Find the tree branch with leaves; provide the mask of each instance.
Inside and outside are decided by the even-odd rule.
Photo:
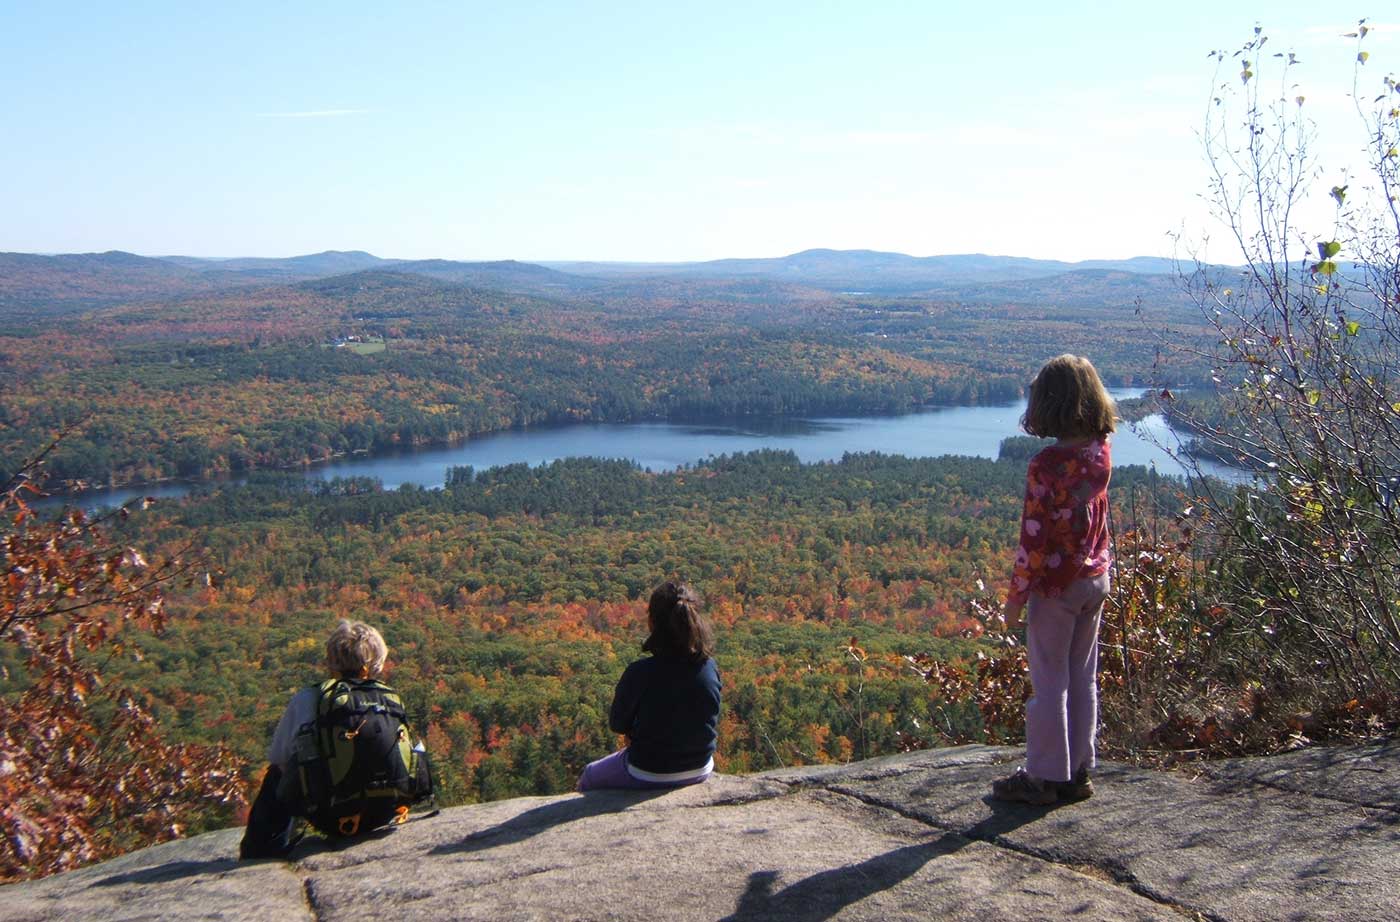
[[[1400,220],[1396,202],[1400,138],[1400,86],[1390,74],[1380,78],[1377,94],[1362,91],[1373,66],[1363,44],[1370,29],[1363,20],[1346,38],[1356,41],[1352,95],[1361,126],[1353,146],[1364,167],[1349,171],[1318,156],[1319,129],[1294,78],[1302,63],[1293,52],[1267,52],[1268,37],[1260,28],[1240,49],[1213,54],[1219,66],[1201,138],[1210,177],[1207,200],[1237,249],[1243,268],[1235,273],[1199,261],[1183,280],[1218,340],[1210,355],[1216,388],[1210,412],[1180,408],[1173,412],[1196,433],[1208,453],[1257,472],[1252,482],[1228,486],[1201,480],[1210,602],[1223,668],[1297,699],[1393,699],[1400,694],[1400,518],[1395,501],[1400,465]]]
[[[0,546],[6,574],[0,588],[0,661],[14,664],[0,676],[0,882],[47,874],[180,835],[188,823],[212,815],[224,818],[246,802],[241,761],[224,749],[167,743],[155,719],[135,694],[107,680],[103,671],[114,655],[138,655],[130,636],[138,629],[159,632],[166,623],[164,588],[193,578],[201,561],[191,552],[149,562],[139,549],[115,544],[107,535],[108,526],[151,502],[142,500],[95,518],[76,508],[48,521],[33,509],[43,454],[24,465],[0,490]]]

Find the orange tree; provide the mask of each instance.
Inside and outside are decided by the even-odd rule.
[[[40,466],[35,460],[0,487],[0,537],[5,577],[0,583],[0,882],[44,875],[180,834],[187,824],[227,815],[245,799],[239,761],[222,748],[168,744],[138,697],[103,679],[103,667],[115,656],[138,655],[127,641],[133,627],[160,631],[165,621],[162,590],[170,582],[187,578],[197,560],[177,556],[151,563],[135,548],[115,545],[104,532],[106,521],[72,509],[53,522],[40,518],[25,499],[37,492],[30,481]],[[126,507],[111,515],[129,515]]]

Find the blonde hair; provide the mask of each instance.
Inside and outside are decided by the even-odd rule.
[[[382,671],[388,651],[382,636],[375,628],[363,622],[357,621],[341,620],[326,642],[326,660],[328,668],[344,677],[355,678],[362,676],[375,677]]]
[[[1027,409],[1021,420],[1021,427],[1030,435],[1046,438],[1083,438],[1102,437],[1116,431],[1116,407],[1091,362],[1086,357],[1064,354],[1046,362],[1030,384]]]

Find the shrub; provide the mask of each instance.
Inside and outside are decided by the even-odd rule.
[[[1355,32],[1354,97],[1363,130],[1357,140],[1365,171],[1347,174],[1313,155],[1319,132],[1295,86],[1295,55],[1264,51],[1268,38],[1260,30],[1233,55],[1214,55],[1229,76],[1220,86],[1203,134],[1211,178],[1208,201],[1238,247],[1244,269],[1231,275],[1199,264],[1184,281],[1218,338],[1212,361],[1218,404],[1208,412],[1179,412],[1208,453],[1259,471],[1253,482],[1226,487],[1202,480],[1203,604],[1216,641],[1213,669],[1236,685],[1253,678],[1276,692],[1319,703],[1392,697],[1400,690],[1400,516],[1394,500],[1400,469],[1400,209],[1400,84],[1384,75],[1374,96],[1362,89],[1370,71],[1364,20]],[[1330,227],[1306,223],[1319,201],[1330,204]]]

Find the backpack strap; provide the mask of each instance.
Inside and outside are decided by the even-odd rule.
[[[353,712],[371,712],[388,714],[407,725],[407,713],[400,697],[392,688],[377,680],[364,680],[330,679],[320,684],[317,714],[317,727],[322,733],[326,731],[331,713],[342,708],[347,708]]]
[[[336,708],[336,701],[345,696],[348,700],[349,690],[348,684],[342,679],[332,678],[320,683],[317,711],[316,729],[321,754],[327,758],[336,751],[332,735],[331,714]]]

